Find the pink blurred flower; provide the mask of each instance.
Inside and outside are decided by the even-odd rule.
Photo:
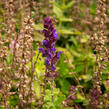
[[[17,41],[13,40],[12,41],[10,45],[10,51],[12,54],[16,45],[16,48],[19,48],[19,44],[15,42]],[[15,45],[15,43],[16,43],[16,44]]]

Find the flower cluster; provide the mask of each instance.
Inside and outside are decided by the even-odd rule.
[[[80,109],[82,108],[78,107],[79,106],[72,102],[77,99],[76,92],[77,94],[77,87],[73,85],[71,85],[68,91],[69,93],[67,97],[63,103],[63,106],[68,107],[73,107],[75,109]]]
[[[58,76],[56,71],[54,70],[56,70],[56,66],[55,66],[57,62],[59,59],[61,53],[62,53],[61,51],[57,52],[56,53],[55,42],[57,41],[58,37],[58,32],[56,32],[56,28],[55,30],[52,20],[49,18],[45,18],[44,21],[44,27],[43,31],[45,38],[46,39],[44,39],[42,44],[43,48],[39,48],[39,51],[42,52],[42,56],[44,57],[44,56],[46,57],[45,62],[47,71],[46,74],[47,77],[56,77]]]
[[[102,93],[100,89],[96,86],[94,86],[91,92],[90,97],[91,98],[90,103],[91,108],[96,109],[98,109],[100,104],[100,96]]]
[[[68,98],[72,99],[70,100],[75,100],[76,98],[75,94],[76,96],[76,87],[73,85],[71,85],[69,90],[69,94],[70,94]]]

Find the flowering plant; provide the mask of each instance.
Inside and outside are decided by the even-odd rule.
[[[60,55],[62,52],[62,51],[57,52],[55,46],[55,44],[58,38],[58,32],[56,32],[56,28],[55,30],[52,20],[49,18],[45,18],[44,21],[44,27],[43,31],[45,38],[42,43],[43,48],[39,48],[39,51],[42,52],[42,56],[44,57],[44,56],[46,57],[45,62],[46,67],[47,71],[45,75],[47,77],[57,77],[58,75],[59,74],[55,71],[56,69],[56,64],[59,59]]]

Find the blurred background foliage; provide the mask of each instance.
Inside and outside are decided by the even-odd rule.
[[[73,85],[78,88],[76,94],[77,98],[76,99],[72,101],[72,104],[78,106],[78,108],[74,108],[75,109],[80,109],[79,106],[84,109],[89,109],[88,107],[90,90],[92,89],[92,77],[94,70],[95,60],[96,58],[94,50],[91,48],[90,39],[91,36],[93,32],[93,18],[95,17],[96,7],[96,1],[94,0],[42,0],[36,0],[36,10],[33,10],[33,12],[32,16],[35,21],[34,29],[35,28],[34,34],[34,38],[33,47],[36,52],[36,54],[33,60],[34,62],[38,53],[38,48],[37,43],[41,43],[43,39],[44,38],[42,33],[43,27],[43,19],[47,16],[51,17],[54,21],[56,25],[56,28],[59,33],[59,39],[56,44],[57,50],[59,51],[63,51],[63,52],[59,61],[57,65],[57,70],[59,73],[59,77],[55,79],[54,83],[56,87],[53,91],[54,99],[55,97],[54,102],[52,102],[51,97],[51,93],[50,84],[48,84],[46,92],[46,96],[44,98],[45,103],[43,107],[43,109],[59,109],[63,108],[62,103],[66,98],[68,96],[69,92],[68,92],[71,85]],[[37,99],[38,101],[42,95],[40,93],[41,90],[40,83],[43,79],[42,75],[44,74],[44,58],[43,60],[40,54],[40,58],[38,61],[36,65],[36,73],[35,71],[36,80],[34,80],[33,85]],[[108,78],[109,67],[109,63],[107,63],[107,68],[103,71],[102,80],[102,84],[101,89],[104,93],[109,91],[109,86],[105,85]],[[2,2],[0,2],[0,23],[1,35],[3,39],[5,37],[5,33],[2,29],[2,22],[4,21],[4,17],[5,10],[3,6]],[[14,107],[18,101],[18,97],[19,96],[15,95],[10,98],[9,99],[10,109]],[[19,13],[15,16],[16,18],[16,31],[17,33],[21,25],[20,18],[21,14],[16,10],[16,13]],[[107,13],[108,18],[106,21],[106,27],[105,32],[109,39],[109,7]],[[7,60],[7,64],[11,64],[11,55]],[[33,108],[36,109],[38,104],[35,101],[33,104]],[[70,105],[69,107],[63,107],[66,109],[73,109]],[[84,92],[85,96],[81,93],[81,89]],[[1,106],[0,109],[4,109]],[[27,65],[30,66],[30,63]],[[40,81],[37,81],[37,79],[40,80]],[[107,101],[108,103],[109,105],[109,101]],[[22,11],[23,13],[23,8]]]
[[[43,17],[47,16],[51,16],[54,20],[55,19],[57,31],[59,32],[59,39],[56,44],[57,44],[57,49],[63,51],[63,54],[62,54],[57,66],[58,72],[59,72],[59,76],[55,81],[57,89],[59,92],[56,94],[60,93],[60,97],[56,101],[54,105],[52,104],[46,104],[48,109],[48,105],[49,107],[51,105],[55,106],[53,107],[51,106],[51,109],[60,109],[63,107],[58,107],[59,103],[63,101],[65,99],[69,92],[68,92],[70,85],[74,85],[74,86],[78,87],[77,95],[77,99],[73,100],[73,104],[78,104],[76,105],[81,106],[82,109],[89,109],[88,104],[90,95],[89,95],[93,85],[92,81],[92,77],[94,70],[95,61],[96,57],[94,51],[95,50],[92,50],[90,42],[90,38],[93,32],[93,20],[96,15],[95,16],[96,8],[96,1],[94,0],[87,1],[85,0],[52,0],[54,1],[49,1],[50,8],[46,7],[44,8],[46,9],[41,8],[41,13],[43,13]],[[107,88],[108,86],[105,85],[105,83],[108,78],[109,66],[109,62],[107,67],[103,72],[102,79],[103,83],[100,89],[104,92],[108,91]],[[42,25],[44,24],[39,23],[34,26],[38,30],[42,30]],[[105,33],[109,36],[108,27],[106,30],[105,28]],[[81,87],[84,93],[85,93],[85,98],[82,94],[80,89]],[[108,18],[105,25],[108,26],[109,22]],[[46,4],[42,1],[43,2],[40,1],[41,4]],[[109,16],[109,12],[107,12],[108,17]],[[78,108],[80,107],[76,108],[74,109],[80,109]],[[47,13],[45,12],[49,10]],[[79,83],[78,85],[78,81],[79,79]],[[70,109],[70,108],[71,107],[67,108]]]
[[[52,18],[56,20],[56,26],[57,30],[59,33],[59,39],[56,44],[57,44],[57,49],[63,51],[63,53],[61,56],[61,58],[58,63],[57,68],[59,73],[59,77],[55,80],[57,89],[61,89],[57,91],[62,94],[60,95],[62,96],[57,99],[60,100],[65,100],[65,96],[67,96],[70,85],[73,85],[82,88],[83,91],[86,95],[85,99],[81,93],[78,87],[77,96],[77,99],[73,101],[75,105],[75,103],[79,106],[80,106],[84,109],[88,109],[89,94],[90,90],[92,87],[92,76],[94,71],[95,59],[96,59],[94,51],[91,48],[90,42],[90,38],[92,34],[93,28],[93,18],[95,17],[96,7],[96,1],[94,0],[87,1],[83,0],[52,0],[54,1],[49,1],[49,5],[51,5],[51,6],[48,10],[48,7],[45,7],[45,9],[41,8],[41,13],[43,13],[43,17],[47,16],[51,16]],[[106,90],[107,92],[105,82],[108,78],[109,66],[109,62],[107,67],[108,68],[103,71],[103,73],[102,77],[101,77],[104,84],[101,87],[104,93]],[[39,23],[34,26],[38,30],[42,30],[42,25],[44,24]],[[108,27],[109,22],[108,18],[106,22],[106,23]],[[108,29],[106,29],[106,34],[109,35]],[[62,107],[56,107],[56,106],[60,105],[54,104],[56,105],[55,108],[58,109]],[[80,83],[78,84],[77,78],[79,79]],[[41,4],[46,4],[42,1],[43,2],[40,1]],[[109,14],[107,11],[107,15],[109,16]],[[60,103],[57,100],[56,103]],[[49,10],[47,13],[45,11]],[[49,103],[48,106],[50,105]],[[52,108],[54,109],[51,105]]]

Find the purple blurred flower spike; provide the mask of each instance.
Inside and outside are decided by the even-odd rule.
[[[48,17],[49,18],[45,18],[44,21],[44,26],[43,33],[45,37],[45,38],[42,43],[42,44],[44,48],[39,48],[39,51],[42,52],[42,56],[45,56],[46,58],[45,60],[46,68],[48,71],[48,73],[44,76],[49,77],[57,77],[58,75],[58,73],[55,73],[56,68],[55,66],[60,56],[60,54],[63,52],[56,52],[55,43],[58,38],[58,32],[56,32],[56,29],[55,29],[51,19]]]

